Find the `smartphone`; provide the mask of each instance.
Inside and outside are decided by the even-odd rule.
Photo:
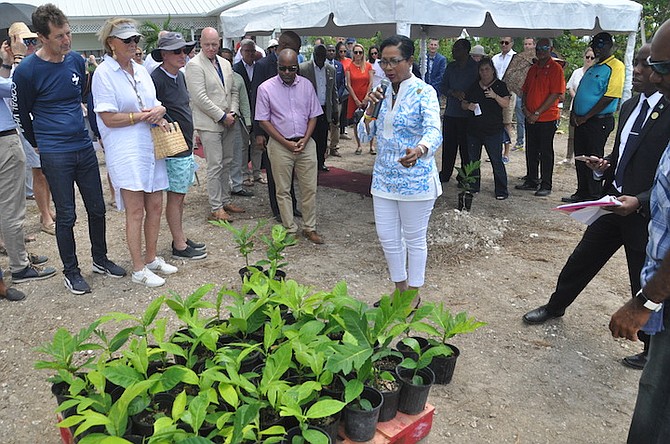
[[[586,162],[587,161],[597,162],[601,160],[599,157],[595,156],[591,156],[579,155],[580,156],[575,156],[574,160],[582,161]]]

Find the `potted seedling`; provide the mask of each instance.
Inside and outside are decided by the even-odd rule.
[[[472,161],[461,167],[455,167],[461,191],[458,195],[458,210],[463,211],[470,211],[474,195],[472,191],[472,187],[479,177],[479,172],[481,161],[477,160],[478,161]]]
[[[407,414],[412,415],[420,413],[425,407],[430,389],[435,379],[434,372],[428,367],[434,356],[442,355],[446,355],[452,352],[445,346],[441,345],[435,346],[430,348],[424,352],[416,339],[410,337],[402,340],[403,343],[413,350],[418,358],[406,357],[397,368],[396,372],[402,384],[398,409],[400,411]]]
[[[227,221],[222,221],[218,220],[210,221],[211,224],[222,227],[232,233],[234,242],[237,246],[239,252],[244,258],[245,262],[245,266],[239,270],[240,276],[244,282],[245,277],[248,279],[255,271],[263,271],[263,267],[257,264],[250,265],[249,260],[249,255],[254,251],[254,242],[256,234],[260,228],[264,226],[268,221],[264,219],[259,219],[253,228],[249,228],[249,226],[245,225],[240,228],[235,227]]]
[[[435,372],[435,384],[448,384],[452,379],[457,359],[460,354],[460,350],[455,346],[447,342],[456,335],[473,332],[487,323],[478,321],[473,317],[469,317],[467,313],[463,312],[453,315],[445,306],[442,301],[439,305],[435,304],[426,304],[425,309],[422,313],[417,313],[417,315],[425,315],[425,320],[418,321],[412,321],[412,328],[427,334],[429,337],[428,341],[431,346],[435,346],[442,345],[448,348],[451,352],[445,355],[436,355],[430,364],[430,368]],[[426,324],[426,320],[431,321]]]
[[[286,274],[281,268],[287,265],[284,261],[284,251],[286,247],[295,245],[297,241],[293,235],[289,234],[285,227],[279,224],[275,224],[272,228],[270,236],[265,235],[261,236],[261,240],[266,244],[267,248],[266,252],[267,256],[267,260],[261,260],[256,265],[269,265],[269,268],[266,272],[271,279],[281,279],[285,278]]]

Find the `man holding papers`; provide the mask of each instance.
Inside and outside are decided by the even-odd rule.
[[[590,224],[560,273],[556,288],[548,303],[525,314],[522,319],[529,324],[540,324],[550,319],[562,316],[567,308],[621,246],[625,247],[632,293],[633,297],[640,289],[640,272],[644,263],[649,219],[649,199],[655,171],[661,156],[670,139],[670,102],[656,91],[656,86],[649,81],[652,71],[647,62],[651,46],[645,45],[638,52],[634,61],[633,88],[640,94],[626,101],[622,106],[613,152],[603,159],[583,161],[594,171],[594,178],[602,180],[605,194],[617,197],[621,205],[610,207],[611,213],[602,216]],[[648,346],[648,336],[641,333],[640,338],[645,344],[644,351],[640,354],[624,358],[624,364],[637,369],[644,368]]]

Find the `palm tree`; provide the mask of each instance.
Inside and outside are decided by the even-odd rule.
[[[144,39],[144,49],[147,54],[157,47],[158,41],[158,34],[162,31],[167,31],[178,32],[184,34],[186,30],[180,25],[171,23],[171,18],[169,14],[168,17],[161,25],[151,21],[144,21],[140,27],[140,31],[143,35]]]

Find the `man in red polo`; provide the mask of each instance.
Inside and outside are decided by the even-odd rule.
[[[527,176],[525,182],[514,188],[525,190],[535,190],[535,196],[547,196],[551,193],[554,159],[553,140],[560,116],[558,105],[559,98],[565,91],[565,81],[562,67],[551,58],[552,44],[549,38],[540,38],[535,46],[537,61],[529,70],[522,88],[522,110],[524,114],[526,123],[526,148]]]

